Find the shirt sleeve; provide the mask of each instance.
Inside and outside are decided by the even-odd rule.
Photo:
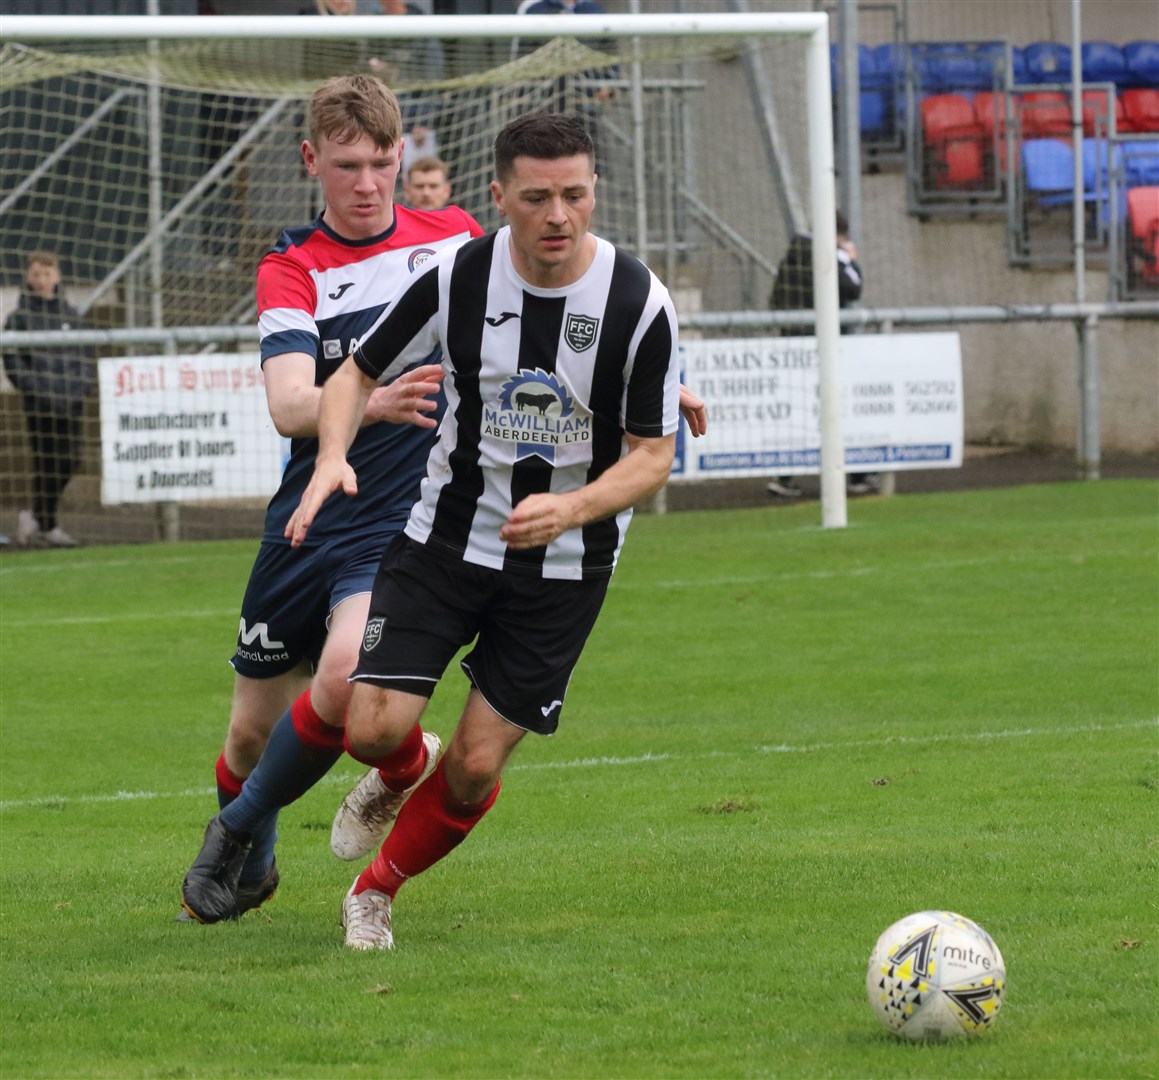
[[[320,339],[314,315],[317,307],[316,287],[308,272],[298,263],[278,251],[264,257],[258,268],[256,289],[258,306],[261,359],[263,363],[272,356],[295,352],[316,356]]]
[[[388,382],[416,363],[425,359],[440,342],[438,330],[439,290],[439,267],[442,260],[434,259],[422,273],[410,278],[388,304],[380,318],[363,338],[353,354],[354,362],[364,374],[380,383]]]
[[[624,410],[624,430],[640,438],[659,438],[675,433],[679,424],[679,378],[680,362],[677,318],[670,297],[656,281],[653,285],[660,303],[649,306],[649,311],[641,321],[642,331],[635,349],[627,380]]]

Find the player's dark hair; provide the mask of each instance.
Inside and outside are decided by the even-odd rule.
[[[539,111],[526,114],[507,124],[497,136],[494,146],[494,162],[495,174],[500,183],[505,183],[512,174],[515,159],[520,155],[544,161],[584,154],[594,170],[594,144],[582,122],[574,116]]]

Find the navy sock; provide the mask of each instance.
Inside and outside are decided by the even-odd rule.
[[[252,884],[263,881],[274,863],[275,847],[277,836],[277,811],[264,817],[252,831],[252,846],[243,866],[239,879],[241,883]]]
[[[265,819],[270,818],[282,807],[292,802],[303,794],[325,775],[341,755],[341,732],[337,731],[338,743],[337,748],[328,748],[313,740],[308,744],[300,736],[292,714],[298,706],[297,702],[276,723],[259,763],[247,779],[240,795],[220,812],[221,821],[233,833],[256,834]],[[276,831],[271,820],[269,845],[272,853],[272,834]]]

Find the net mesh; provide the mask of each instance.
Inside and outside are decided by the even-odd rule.
[[[449,165],[453,198],[490,230],[500,224],[489,193],[492,139],[507,121],[533,108],[573,112],[585,118],[596,145],[599,182],[593,230],[641,255],[670,288],[682,313],[767,307],[776,266],[794,234],[808,227],[808,185],[804,39],[778,36],[740,40],[691,36],[663,38],[518,40],[200,41],[121,44],[81,41],[47,47],[7,42],[0,56],[0,215],[0,275],[5,315],[16,305],[29,251],[46,248],[59,256],[65,289],[84,325],[99,327],[252,325],[256,316],[253,288],[255,266],[284,228],[309,223],[322,209],[316,184],[304,171],[300,151],[309,97],[322,79],[345,72],[376,72],[395,90],[402,106],[409,156],[433,151]],[[79,471],[65,491],[65,504],[84,502],[86,514],[98,514],[102,457],[94,392],[85,405],[76,442]],[[8,510],[29,506],[33,468],[15,415],[0,459],[0,501]],[[155,350],[100,348],[92,357]],[[182,535],[199,535],[192,515],[184,516]],[[181,501],[205,500],[212,492],[180,492]],[[18,414],[17,395],[3,394],[4,409]]]

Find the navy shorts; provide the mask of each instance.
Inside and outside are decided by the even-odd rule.
[[[401,533],[385,552],[374,586],[360,657],[353,678],[428,697],[458,650],[474,640],[474,646],[460,663],[470,681],[497,714],[519,728],[548,736],[556,730],[570,678],[601,608],[610,579],[561,580],[504,572],[470,563],[418,543]]]
[[[316,546],[295,549],[286,544],[263,541],[252,570],[243,601],[236,650],[230,662],[239,675],[254,679],[271,678],[295,669],[303,662],[315,665],[327,636],[330,612],[342,601],[354,595],[371,592],[384,549],[406,521],[400,519],[393,533],[378,531],[372,536],[340,537]]]

